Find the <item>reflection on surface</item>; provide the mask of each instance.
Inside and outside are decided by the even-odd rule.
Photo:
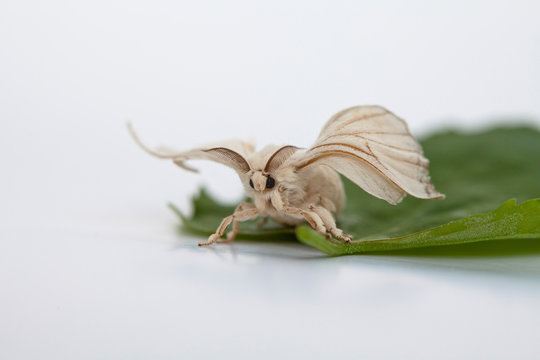
[[[443,273],[448,270],[458,270],[487,275],[491,274],[495,276],[515,276],[532,281],[540,281],[540,241],[526,239],[497,241],[473,243],[462,245],[425,248],[338,257],[329,257],[310,247],[297,243],[271,243],[243,241],[237,241],[231,244],[219,244],[215,246],[203,248],[194,247],[195,238],[182,239],[178,246],[198,252],[206,251],[220,258],[234,261],[239,255],[278,260],[296,260],[304,266],[313,266],[319,263],[331,263],[335,265],[360,266],[368,262],[372,265],[383,265],[388,267],[414,269]]]

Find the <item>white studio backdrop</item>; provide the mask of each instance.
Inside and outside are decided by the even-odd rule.
[[[202,181],[222,199],[233,201],[242,195],[235,173],[216,164],[196,163],[202,174],[193,175],[143,153],[129,137],[124,124],[130,119],[142,139],[149,145],[168,145],[184,150],[202,143],[237,137],[252,139],[260,146],[270,143],[309,146],[327,119],[336,112],[352,105],[381,104],[407,120],[413,133],[422,136],[442,127],[483,128],[501,119],[511,119],[506,123],[540,123],[540,27],[538,23],[540,1],[190,1],[1,1],[0,8],[0,214],[1,278],[6,293],[0,296],[0,317],[12,320],[0,325],[0,333],[23,342],[24,326],[32,327],[32,317],[22,317],[26,304],[16,290],[19,282],[30,279],[13,270],[17,263],[9,254],[24,254],[42,233],[44,245],[50,243],[45,255],[60,263],[73,252],[53,248],[67,245],[73,234],[84,233],[81,248],[90,250],[78,262],[91,267],[102,248],[91,242],[92,234],[101,234],[103,245],[116,236],[144,242],[151,236],[175,242],[177,218],[164,206],[169,200],[188,210],[189,199]],[[507,323],[534,332],[537,312],[523,325],[518,316],[506,318]],[[35,254],[25,271],[40,273],[39,254]],[[456,290],[462,308],[470,288]],[[148,251],[151,260],[163,256],[156,249]],[[467,354],[477,354],[474,343],[467,343]],[[156,263],[146,263],[142,249],[139,259],[151,270]],[[475,297],[478,307],[488,296],[481,294]],[[68,318],[77,314],[78,308],[73,302]],[[183,255],[183,261],[198,264],[196,259]],[[537,297],[523,308],[533,310]],[[212,284],[206,283],[207,296],[212,296]],[[190,305],[201,300],[191,295]],[[481,315],[488,319],[492,314],[489,310]],[[112,268],[115,259],[104,260]],[[496,303],[489,308],[495,312],[500,304]],[[341,289],[353,283],[347,279]],[[104,272],[99,281],[108,281]]]
[[[119,197],[117,186],[130,182],[134,190],[149,187],[152,199],[170,198],[172,192],[187,190],[190,194],[200,179],[155,162],[136,150],[124,129],[125,120],[133,121],[142,138],[151,144],[165,144],[184,149],[206,142],[232,137],[251,138],[259,144],[284,142],[308,147],[327,118],[342,108],[358,104],[382,104],[407,120],[415,134],[424,134],[442,125],[469,126],[502,117],[537,119],[540,113],[540,29],[535,18],[540,6],[534,1],[377,2],[337,1],[282,2],[218,1],[188,2],[100,1],[76,2],[64,1],[34,2],[4,1],[0,6],[0,87],[2,130],[0,134],[3,166],[11,171],[9,193],[22,186],[27,191],[51,192],[60,182],[71,197],[91,202],[109,187]],[[240,190],[226,170],[212,168],[217,177],[203,176],[215,192],[229,199],[239,196]]]

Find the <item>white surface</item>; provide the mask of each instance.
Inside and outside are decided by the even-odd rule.
[[[194,164],[203,170],[199,177],[147,156],[134,146],[123,125],[130,118],[145,142],[188,148],[198,143],[233,137],[253,138],[260,144],[271,142],[309,146],[326,119],[341,108],[357,104],[380,103],[407,119],[417,135],[443,125],[477,127],[506,115],[536,118],[540,117],[540,28],[537,24],[537,2],[454,2],[444,5],[423,2],[272,2],[265,5],[251,2],[204,2],[199,3],[103,1],[84,2],[1,2],[0,7],[0,200],[0,357],[12,359],[105,358],[361,358],[539,358],[538,335],[540,328],[540,291],[536,256],[497,258],[450,259],[373,256],[328,258],[300,245],[245,243],[202,249],[196,247],[197,239],[178,234],[176,217],[163,205],[170,199],[187,209],[188,199],[202,180],[221,198],[232,200],[241,194],[233,171],[204,163]]]

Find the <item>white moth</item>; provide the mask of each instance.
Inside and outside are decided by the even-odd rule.
[[[129,129],[134,139],[145,151],[159,158],[172,159],[175,164],[187,170],[197,171],[184,163],[188,160],[197,159],[211,160],[233,168],[238,174],[247,194],[253,201],[240,203],[232,215],[225,217],[214,234],[198,245],[208,245],[218,242],[229,242],[234,240],[239,230],[239,222],[258,217],[271,218],[284,225],[296,225],[307,221],[311,227],[332,241],[351,242],[352,237],[336,227],[335,217],[343,208],[346,200],[343,186],[338,173],[343,175],[367,192],[392,204],[397,204],[408,194],[421,199],[439,199],[445,196],[436,191],[430,181],[428,170],[429,161],[423,156],[422,148],[409,131],[406,122],[381,106],[356,106],[344,110],[336,114],[325,124],[313,146],[307,150],[289,145],[282,146],[268,145],[257,152],[251,143],[237,140],[181,152],[160,152],[151,150],[141,142],[129,124]],[[232,222],[232,231],[222,238],[227,228]]]

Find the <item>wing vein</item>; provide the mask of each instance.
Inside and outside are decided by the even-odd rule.
[[[371,142],[379,144],[386,147],[392,148],[398,150],[414,153],[418,154],[422,154],[421,153],[415,150],[408,149],[389,144],[376,140],[364,137],[365,136],[360,135],[357,133],[342,133],[340,134],[334,134],[329,136],[325,138],[325,139],[321,141],[324,142],[332,138],[347,136],[352,136],[354,137],[363,139],[369,142]]]

